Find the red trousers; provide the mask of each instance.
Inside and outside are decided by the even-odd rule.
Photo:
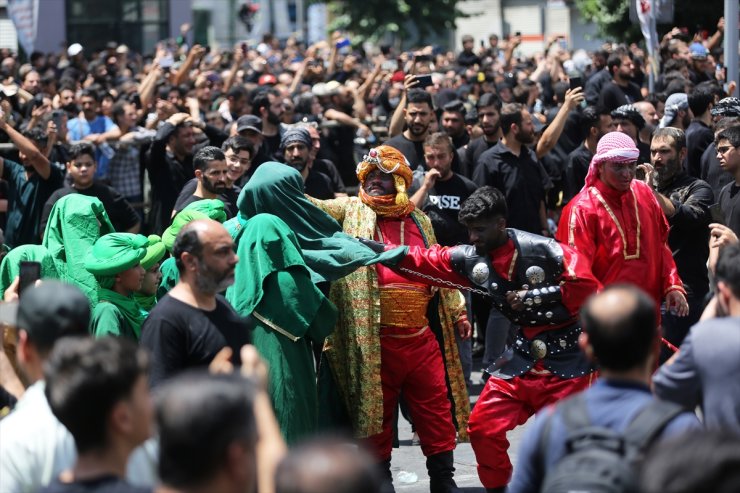
[[[448,399],[444,365],[441,351],[434,335],[429,328],[417,335],[418,329],[400,329],[382,328],[381,333],[381,379],[383,395],[383,423],[381,433],[369,437],[365,440],[380,461],[389,459],[391,455],[393,436],[393,424],[398,405],[399,395],[402,391],[420,440],[423,454],[427,456],[453,450],[456,443],[456,430],[452,422],[451,405]],[[401,335],[410,337],[394,337],[390,335]]]
[[[509,444],[505,433],[525,423],[531,416],[544,407],[589,387],[596,374],[570,379],[564,379],[552,374],[536,374],[543,368],[538,364],[533,370],[513,379],[505,380],[493,377],[489,378],[472,411],[468,426],[470,440],[477,460],[479,478],[485,488],[496,488],[504,486],[510,481],[512,466],[507,452]]]

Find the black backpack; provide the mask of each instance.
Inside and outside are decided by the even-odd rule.
[[[638,413],[622,434],[606,428],[592,425],[589,419],[583,395],[577,394],[558,405],[559,414],[565,423],[568,434],[566,440],[566,454],[546,473],[542,484],[541,493],[629,493],[637,491],[637,464],[645,450],[671,420],[683,411],[681,407],[672,403],[655,400]],[[552,414],[544,426],[539,443],[539,452],[543,465],[547,451]]]

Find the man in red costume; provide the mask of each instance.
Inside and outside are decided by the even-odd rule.
[[[596,153],[592,159],[584,188],[572,199],[563,211],[556,237],[561,242],[575,249],[590,262],[592,272],[602,285],[629,283],[639,286],[651,296],[659,307],[665,298],[666,309],[679,316],[688,315],[688,306],[683,285],[667,242],[669,225],[651,188],[643,182],[635,179],[639,151],[631,137],[619,132],[610,132],[599,140]]]
[[[460,439],[465,441],[469,401],[455,340],[454,329],[464,338],[470,337],[471,327],[467,320],[464,299],[459,291],[452,289],[433,290],[422,280],[409,280],[383,265],[362,268],[332,283],[330,297],[339,310],[339,320],[324,349],[333,376],[347,407],[356,436],[365,440],[380,462],[386,481],[386,492],[392,488],[390,466],[394,422],[400,394],[404,397],[419,436],[429,475],[431,493],[450,493],[457,490],[453,477],[453,452],[456,442],[456,423]],[[347,197],[313,202],[342,224],[344,232],[356,237],[373,238],[401,245],[427,246],[436,243],[430,220],[409,201],[406,191],[412,180],[412,172],[403,154],[392,147],[383,145],[369,151],[357,168],[357,176],[360,183],[359,197]],[[432,320],[439,320],[438,334],[433,333]],[[448,382],[452,399],[448,399]]]
[[[495,187],[486,186],[477,190],[463,203],[458,219],[467,227],[472,245],[461,245],[449,248],[436,245],[428,249],[411,246],[407,255],[396,268],[410,279],[423,279],[435,285],[471,287],[492,298],[494,306],[520,328],[511,347],[486,370],[490,377],[471,414],[467,430],[477,459],[479,478],[489,492],[503,491],[510,477],[512,468],[507,451],[509,445],[505,433],[526,422],[539,409],[589,386],[593,379],[593,368],[578,347],[578,339],[581,331],[578,316],[580,308],[587,297],[599,289],[600,285],[590,272],[589,263],[573,250],[549,238],[506,227],[507,210],[506,199]],[[373,241],[361,240],[379,252],[386,246]]]

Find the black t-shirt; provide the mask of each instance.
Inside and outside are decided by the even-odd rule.
[[[319,171],[312,169],[310,169],[304,184],[305,193],[317,199],[326,200],[335,198],[331,180],[327,175]]]
[[[536,158],[534,151],[523,145],[519,156],[514,155],[501,141],[497,145],[482,154],[473,176],[473,181],[479,186],[493,186],[500,190],[506,198],[508,209],[508,222],[509,227],[526,231],[537,234],[541,233],[543,228],[540,217],[540,204],[544,201],[546,189],[552,188],[552,183],[543,166]]]
[[[622,105],[634,103],[643,99],[639,88],[634,82],[629,82],[625,88],[615,83],[609,83],[605,84],[601,91],[598,105],[608,111],[612,111]]]
[[[275,156],[278,151],[280,147],[281,137],[279,130],[276,135],[270,136],[265,136],[262,144],[261,149],[264,149],[266,155],[271,156]]]
[[[220,294],[216,296],[217,307],[211,311],[201,310],[176,299],[167,294],[154,307],[142,326],[140,344],[151,352],[150,382],[153,387],[170,377],[187,368],[207,366],[221,349],[228,346],[233,350],[233,364],[240,364],[240,350],[243,345],[251,342],[252,322],[250,318],[242,318]]]
[[[327,159],[316,159],[312,166],[312,170],[320,172],[328,176],[331,182],[332,190],[336,193],[346,193],[346,188],[337,168],[333,162]]]
[[[441,246],[452,246],[469,242],[467,228],[458,222],[458,214],[462,204],[477,188],[475,183],[459,174],[454,174],[447,181],[436,180],[435,185],[428,192],[425,200],[420,209],[430,218],[437,241]],[[410,197],[423,184],[424,170],[416,170],[414,174],[414,179],[409,192]]]
[[[420,166],[424,169],[426,169],[426,162],[424,156],[423,145],[423,141],[412,141],[406,138],[403,133],[402,133],[388,140],[384,144],[399,150],[406,158],[409,162],[412,169],[416,169]]]
[[[179,195],[175,204],[174,210],[179,212],[191,203],[202,200],[202,198],[194,196],[197,186],[197,177],[186,183]],[[228,218],[234,217],[238,213],[237,200],[240,192],[240,188],[234,185],[217,197],[224,203],[224,208]]]
[[[481,154],[498,143],[498,140],[491,142],[486,140],[484,136],[481,136],[470,141],[466,147],[458,149],[457,153],[460,159],[462,172],[466,177],[471,178],[473,174],[477,162]]]
[[[688,167],[687,171],[689,175],[698,178],[701,174],[701,161],[702,155],[707,148],[714,140],[714,132],[705,124],[699,120],[693,120],[688,127],[685,133],[687,150],[687,161]]]
[[[564,195],[563,199],[565,204],[576,195],[585,184],[585,178],[587,174],[593,154],[583,144],[569,154],[566,165],[565,172]]]
[[[98,198],[102,203],[109,218],[114,228],[118,232],[125,232],[133,227],[139,222],[140,218],[129,202],[117,191],[111,187],[95,181],[91,186],[84,190],[80,190],[70,187],[66,187],[59,189],[52,194],[44,205],[41,217],[40,226],[40,235],[42,237],[51,211],[55,203],[63,197],[75,193]]]
[[[153,489],[149,487],[135,486],[128,483],[123,479],[112,475],[108,475],[97,478],[81,481],[75,481],[71,483],[66,483],[56,480],[49,485],[39,490],[39,493],[152,493]]]
[[[727,184],[720,192],[718,199],[722,212],[725,218],[725,225],[731,229],[736,235],[740,236],[740,185],[733,181],[733,182]]]

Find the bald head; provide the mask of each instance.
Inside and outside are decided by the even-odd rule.
[[[588,336],[589,343],[592,348],[594,357],[599,365],[605,369],[620,371],[630,370],[644,365],[651,353],[658,335],[657,328],[656,306],[652,299],[639,288],[629,285],[613,285],[606,288],[602,292],[591,297],[582,309],[581,318],[583,329]]]
[[[217,221],[210,219],[198,219],[190,222],[181,229],[176,238],[173,247],[173,253],[181,279],[186,282],[193,282],[199,291],[203,293],[214,294],[224,290],[234,281],[234,268],[239,260],[234,251],[234,242],[227,230]]]

